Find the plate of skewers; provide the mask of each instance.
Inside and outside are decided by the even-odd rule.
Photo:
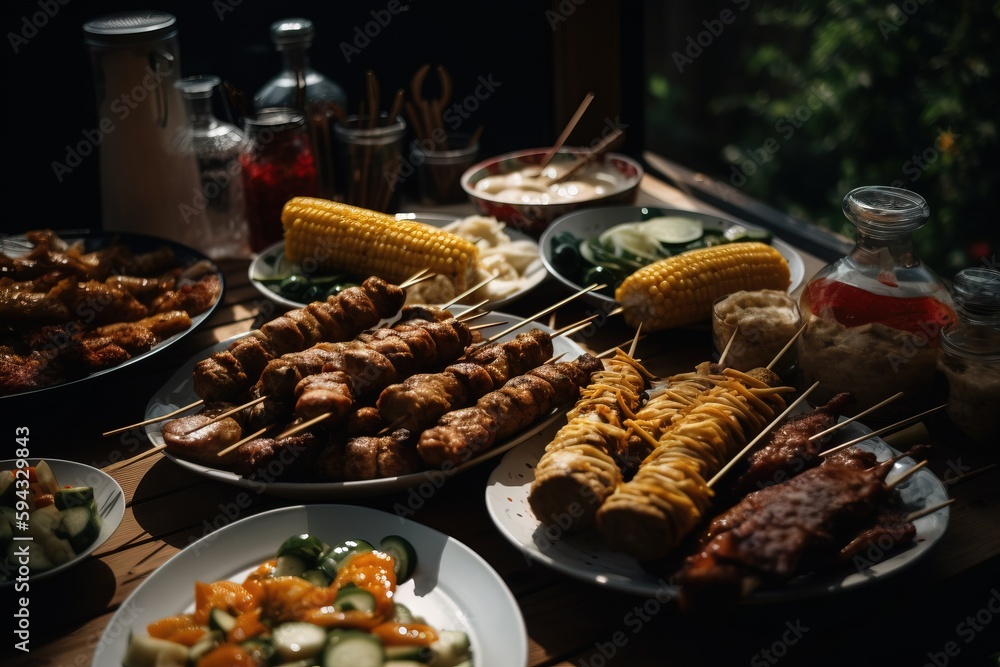
[[[257,385],[268,390],[242,406],[213,401],[197,406],[206,383],[213,383],[212,362],[254,336],[242,335],[220,342],[187,361],[147,403],[145,434],[174,462],[205,477],[281,497],[300,499],[354,498],[392,493],[427,482],[439,485],[445,478],[502,454],[555,421],[587,378],[583,365],[592,370],[601,364],[569,337],[588,321],[558,330],[508,314],[455,307],[453,312],[433,306],[405,306],[397,319],[382,322],[380,327],[360,327],[360,337],[324,346],[337,371],[298,366],[295,374],[317,393],[297,392],[293,407],[272,398],[296,389],[280,379],[294,361],[288,355],[264,368]],[[426,336],[392,332],[435,331],[436,350],[455,359],[435,359],[435,352],[409,355],[399,341],[417,347]],[[492,401],[516,401],[516,410],[485,425],[484,409]],[[454,431],[470,424],[487,426],[478,430],[475,442],[455,447]],[[267,410],[283,416],[277,426],[254,430],[254,421],[267,418]],[[345,381],[359,401],[357,410],[341,401]],[[464,330],[472,337],[455,345],[445,341]],[[182,416],[191,406],[202,408],[198,413]],[[362,362],[353,369],[341,358]],[[408,360],[412,355],[421,362],[414,367]]]
[[[908,452],[897,452],[861,422],[837,416],[850,397],[840,394],[827,404],[810,409],[791,404],[742,449],[708,481],[682,471],[692,460],[678,447],[653,446],[647,459],[628,459],[628,452],[620,449],[615,460],[581,448],[581,423],[562,418],[505,455],[490,476],[485,499],[492,520],[503,535],[529,557],[568,576],[630,594],[677,600],[683,612],[719,606],[810,598],[868,584],[906,568],[928,552],[944,536],[949,520],[948,497],[944,484],[913,457],[920,458],[921,445]],[[604,494],[596,480],[617,466],[630,476]],[[684,438],[703,426],[682,417],[675,420],[671,438]],[[627,428],[647,428],[641,410]]]

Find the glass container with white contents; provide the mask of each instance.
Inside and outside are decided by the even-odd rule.
[[[869,419],[876,421],[910,416],[934,404],[943,393],[936,369],[941,329],[956,321],[953,300],[944,282],[913,253],[913,233],[927,222],[931,214],[925,200],[917,193],[893,187],[867,186],[852,190],[843,200],[843,213],[857,227],[856,243],[848,255],[821,269],[806,285],[799,300],[804,329],[798,340],[798,361],[805,387],[820,382],[812,398],[820,403],[840,392],[851,392],[856,402],[852,409],[859,412],[903,391],[903,396],[882,407]]]
[[[941,337],[941,351],[938,366],[948,383],[947,413],[952,422],[977,444],[996,443],[1000,430],[1000,321],[1000,271],[989,268],[970,268],[960,272],[954,277],[953,292],[959,321],[943,329]]]

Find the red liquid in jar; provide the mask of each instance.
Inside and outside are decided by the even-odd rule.
[[[283,236],[281,213],[286,202],[296,196],[319,196],[319,184],[315,161],[310,150],[299,145],[288,145],[284,146],[271,146],[275,154],[266,156],[247,153],[241,156],[241,164],[244,181],[246,212],[251,250],[258,252],[281,240]]]
[[[936,331],[955,320],[955,313],[949,306],[931,297],[897,297],[875,294],[854,286],[821,277],[807,286],[803,295],[803,301],[809,311],[816,315],[828,314],[839,323],[847,327],[855,327],[871,323],[879,323],[892,328],[925,335],[930,331]]]

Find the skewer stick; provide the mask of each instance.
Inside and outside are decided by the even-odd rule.
[[[556,363],[566,355],[566,351],[545,361],[543,365],[548,364],[552,364]]]
[[[887,483],[888,489],[892,490],[897,486],[927,465],[927,461],[923,460],[902,473],[891,482]]]
[[[188,435],[200,429],[208,426],[224,419],[247,408],[262,402],[267,399],[267,396],[261,396],[242,405],[233,408],[217,415],[205,423],[185,432],[181,435]]]
[[[164,449],[167,446],[164,444],[160,444],[137,455],[130,458],[112,464],[103,468],[102,471],[108,473],[118,470],[147,457],[157,453]]]
[[[174,416],[181,413],[203,404],[203,400],[200,399],[188,405],[177,409],[169,413],[137,423],[126,426],[105,432],[101,435],[107,436],[135,428],[162,421],[169,419]]]
[[[404,289],[409,286],[410,286],[411,282],[419,278],[425,274],[429,271],[429,266],[415,273],[400,284],[399,287]]]
[[[912,522],[927,515],[932,514],[945,507],[955,502],[955,498],[951,498],[935,505],[914,511],[905,517],[905,522]]]
[[[492,322],[475,325],[468,327],[470,331],[480,330],[492,327],[497,326],[508,324],[508,321],[502,321],[498,322]]]
[[[555,143],[545,155],[538,167],[539,175],[547,167],[549,163],[562,147],[592,101],[595,95],[591,92],[588,92],[572,117],[557,139]]]
[[[324,413],[287,429],[281,433],[274,437],[276,441],[296,434],[326,420],[331,417],[333,413]]]
[[[627,356],[633,359],[635,358],[635,353],[637,345],[640,335],[643,323],[640,321],[628,352]]]
[[[863,411],[854,416],[832,426],[825,430],[808,437],[809,441],[817,440],[843,427],[852,422],[857,420],[892,401],[902,396],[903,392],[898,393]]]
[[[595,355],[596,358],[604,358],[613,354],[616,350],[620,349],[625,345],[631,342],[627,340],[617,346],[609,348],[601,353]],[[631,340],[636,342],[645,338],[645,335],[638,335]]]
[[[932,413],[944,409],[948,404],[942,404],[918,414],[886,426],[854,439],[838,445],[820,453],[819,456],[824,457],[835,452],[875,437]]]
[[[581,328],[585,328],[590,322],[601,315],[598,313],[577,322],[553,331],[550,335],[551,339],[563,335],[567,336],[571,335]]]
[[[942,480],[950,486],[955,485],[967,479],[987,471],[1000,465],[1000,464],[995,463],[976,469],[953,478]]]
[[[403,415],[394,420],[394,421],[387,425],[377,432],[376,436],[382,436],[392,432],[401,424],[407,420],[408,415]]]
[[[795,408],[819,385],[819,380],[810,387],[804,391],[797,399],[787,406],[785,410],[754,438],[713,477],[707,482],[707,486],[710,488],[722,477],[727,473],[730,468],[748,452]]]
[[[726,345],[720,355],[718,363],[720,365],[724,365],[727,356],[739,332],[739,326],[734,328],[734,329]]]
[[[491,313],[488,311],[482,311],[470,315],[473,309],[464,313],[455,318],[459,322],[467,323],[485,316]]]
[[[438,274],[432,273],[427,273],[418,277],[410,279],[403,284],[399,286],[404,289],[414,286],[420,283],[434,278]]]
[[[263,427],[252,434],[221,450],[217,454],[218,457],[222,457],[242,445],[262,435],[267,431],[269,427]]]
[[[501,273],[497,272],[492,275],[454,297],[454,298],[442,306],[442,308],[448,308],[459,303],[464,298],[472,294],[479,289],[498,277]]]
[[[802,333],[807,325],[803,324],[795,334],[790,339],[786,344],[776,355],[770,363],[766,367],[767,370],[772,370],[774,366],[790,348]]]
[[[569,297],[531,316],[525,318],[521,323],[510,328],[491,337],[483,342],[491,342],[506,335],[519,328],[525,326],[532,321],[551,312],[577,298],[583,294],[606,287],[606,284],[593,284],[585,288],[578,291]]]

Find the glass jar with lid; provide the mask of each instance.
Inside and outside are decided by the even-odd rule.
[[[996,443],[1000,429],[1000,311],[1000,270],[988,268],[969,268],[958,273],[953,280],[953,292],[958,321],[942,330],[939,368],[948,383],[947,413],[952,422],[977,444]]]
[[[805,386],[819,382],[811,400],[821,402],[840,392],[850,392],[856,400],[851,411],[855,413],[875,405],[900,392],[904,395],[880,408],[871,419],[876,422],[911,415],[932,404],[944,394],[936,368],[942,329],[956,321],[953,301],[944,281],[920,261],[913,251],[913,234],[931,217],[927,202],[917,193],[894,187],[866,186],[851,190],[843,200],[843,213],[856,226],[856,242],[849,254],[821,269],[805,286],[799,300],[804,327],[797,344],[798,359]]]

